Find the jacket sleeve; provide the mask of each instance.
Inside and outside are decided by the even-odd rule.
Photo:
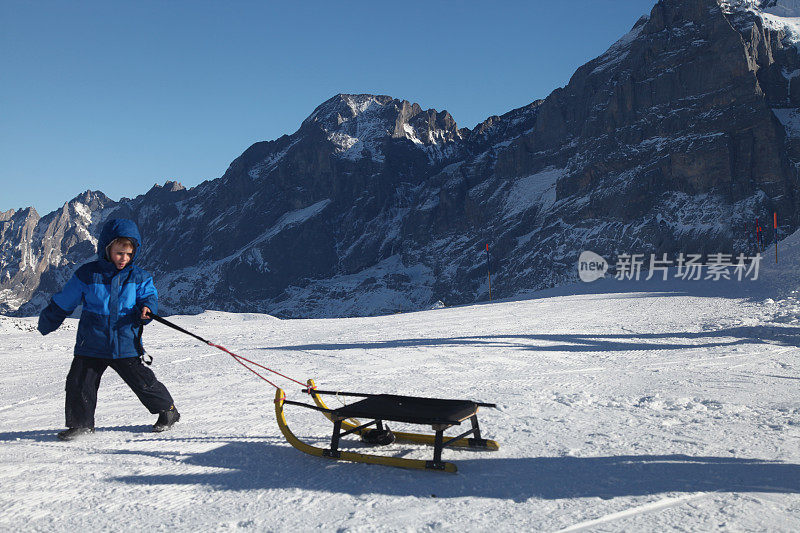
[[[76,275],[73,275],[62,291],[54,295],[49,304],[40,314],[37,328],[44,336],[56,330],[81,302],[86,286]]]
[[[158,314],[158,295],[151,276],[148,276],[142,283],[137,284],[136,305],[140,312],[144,307],[148,307],[152,313]],[[152,320],[145,320],[141,323],[148,324]]]

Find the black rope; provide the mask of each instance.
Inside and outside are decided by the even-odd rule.
[[[147,316],[148,316],[154,320],[176,330],[186,334],[208,345],[212,343],[211,342],[199,336],[184,329],[179,326],[168,321],[155,313],[149,312]]]

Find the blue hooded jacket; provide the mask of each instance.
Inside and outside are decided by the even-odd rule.
[[[143,322],[140,318],[142,307],[148,307],[153,313],[157,313],[157,293],[151,275],[133,264],[140,251],[141,238],[135,222],[125,219],[110,219],[103,226],[98,243],[98,260],[82,265],[67,283],[62,291],[53,296],[49,305],[39,315],[38,330],[45,335],[57,329],[79,304],[83,305],[79,323],[74,355],[111,359],[138,357],[142,351],[138,334],[140,326]],[[120,271],[107,257],[106,248],[117,237],[127,237],[135,243],[135,252],[130,262]]]

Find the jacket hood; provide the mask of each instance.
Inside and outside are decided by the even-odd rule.
[[[139,252],[141,241],[140,233],[135,222],[128,219],[110,219],[103,225],[98,243],[97,253],[100,260],[108,262],[106,255],[106,248],[113,240],[119,237],[126,237],[134,241],[135,248],[135,252],[130,264],[134,263]]]

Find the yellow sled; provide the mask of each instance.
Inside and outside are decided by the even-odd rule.
[[[449,400],[378,394],[368,394],[316,391],[313,380],[308,380],[309,390],[314,399],[315,405],[286,400],[283,390],[276,390],[275,405],[277,422],[284,436],[292,446],[307,454],[331,459],[408,468],[442,471],[454,473],[458,470],[453,463],[442,461],[442,451],[445,447],[454,446],[482,450],[496,450],[500,448],[495,441],[481,439],[477,419],[478,406],[494,406],[463,400]],[[390,457],[339,450],[340,438],[350,434],[364,435],[371,425],[382,431],[385,420],[432,425],[435,435],[394,432],[396,439],[400,441],[428,444],[434,447],[433,460],[429,461]],[[320,411],[334,424],[330,448],[319,448],[301,441],[289,428],[284,413],[284,405],[294,405]],[[320,397],[321,394],[334,394],[364,398],[352,404],[336,409],[329,409]],[[443,431],[469,418],[472,424],[472,429],[446,440]],[[372,420],[360,425],[355,416]]]

